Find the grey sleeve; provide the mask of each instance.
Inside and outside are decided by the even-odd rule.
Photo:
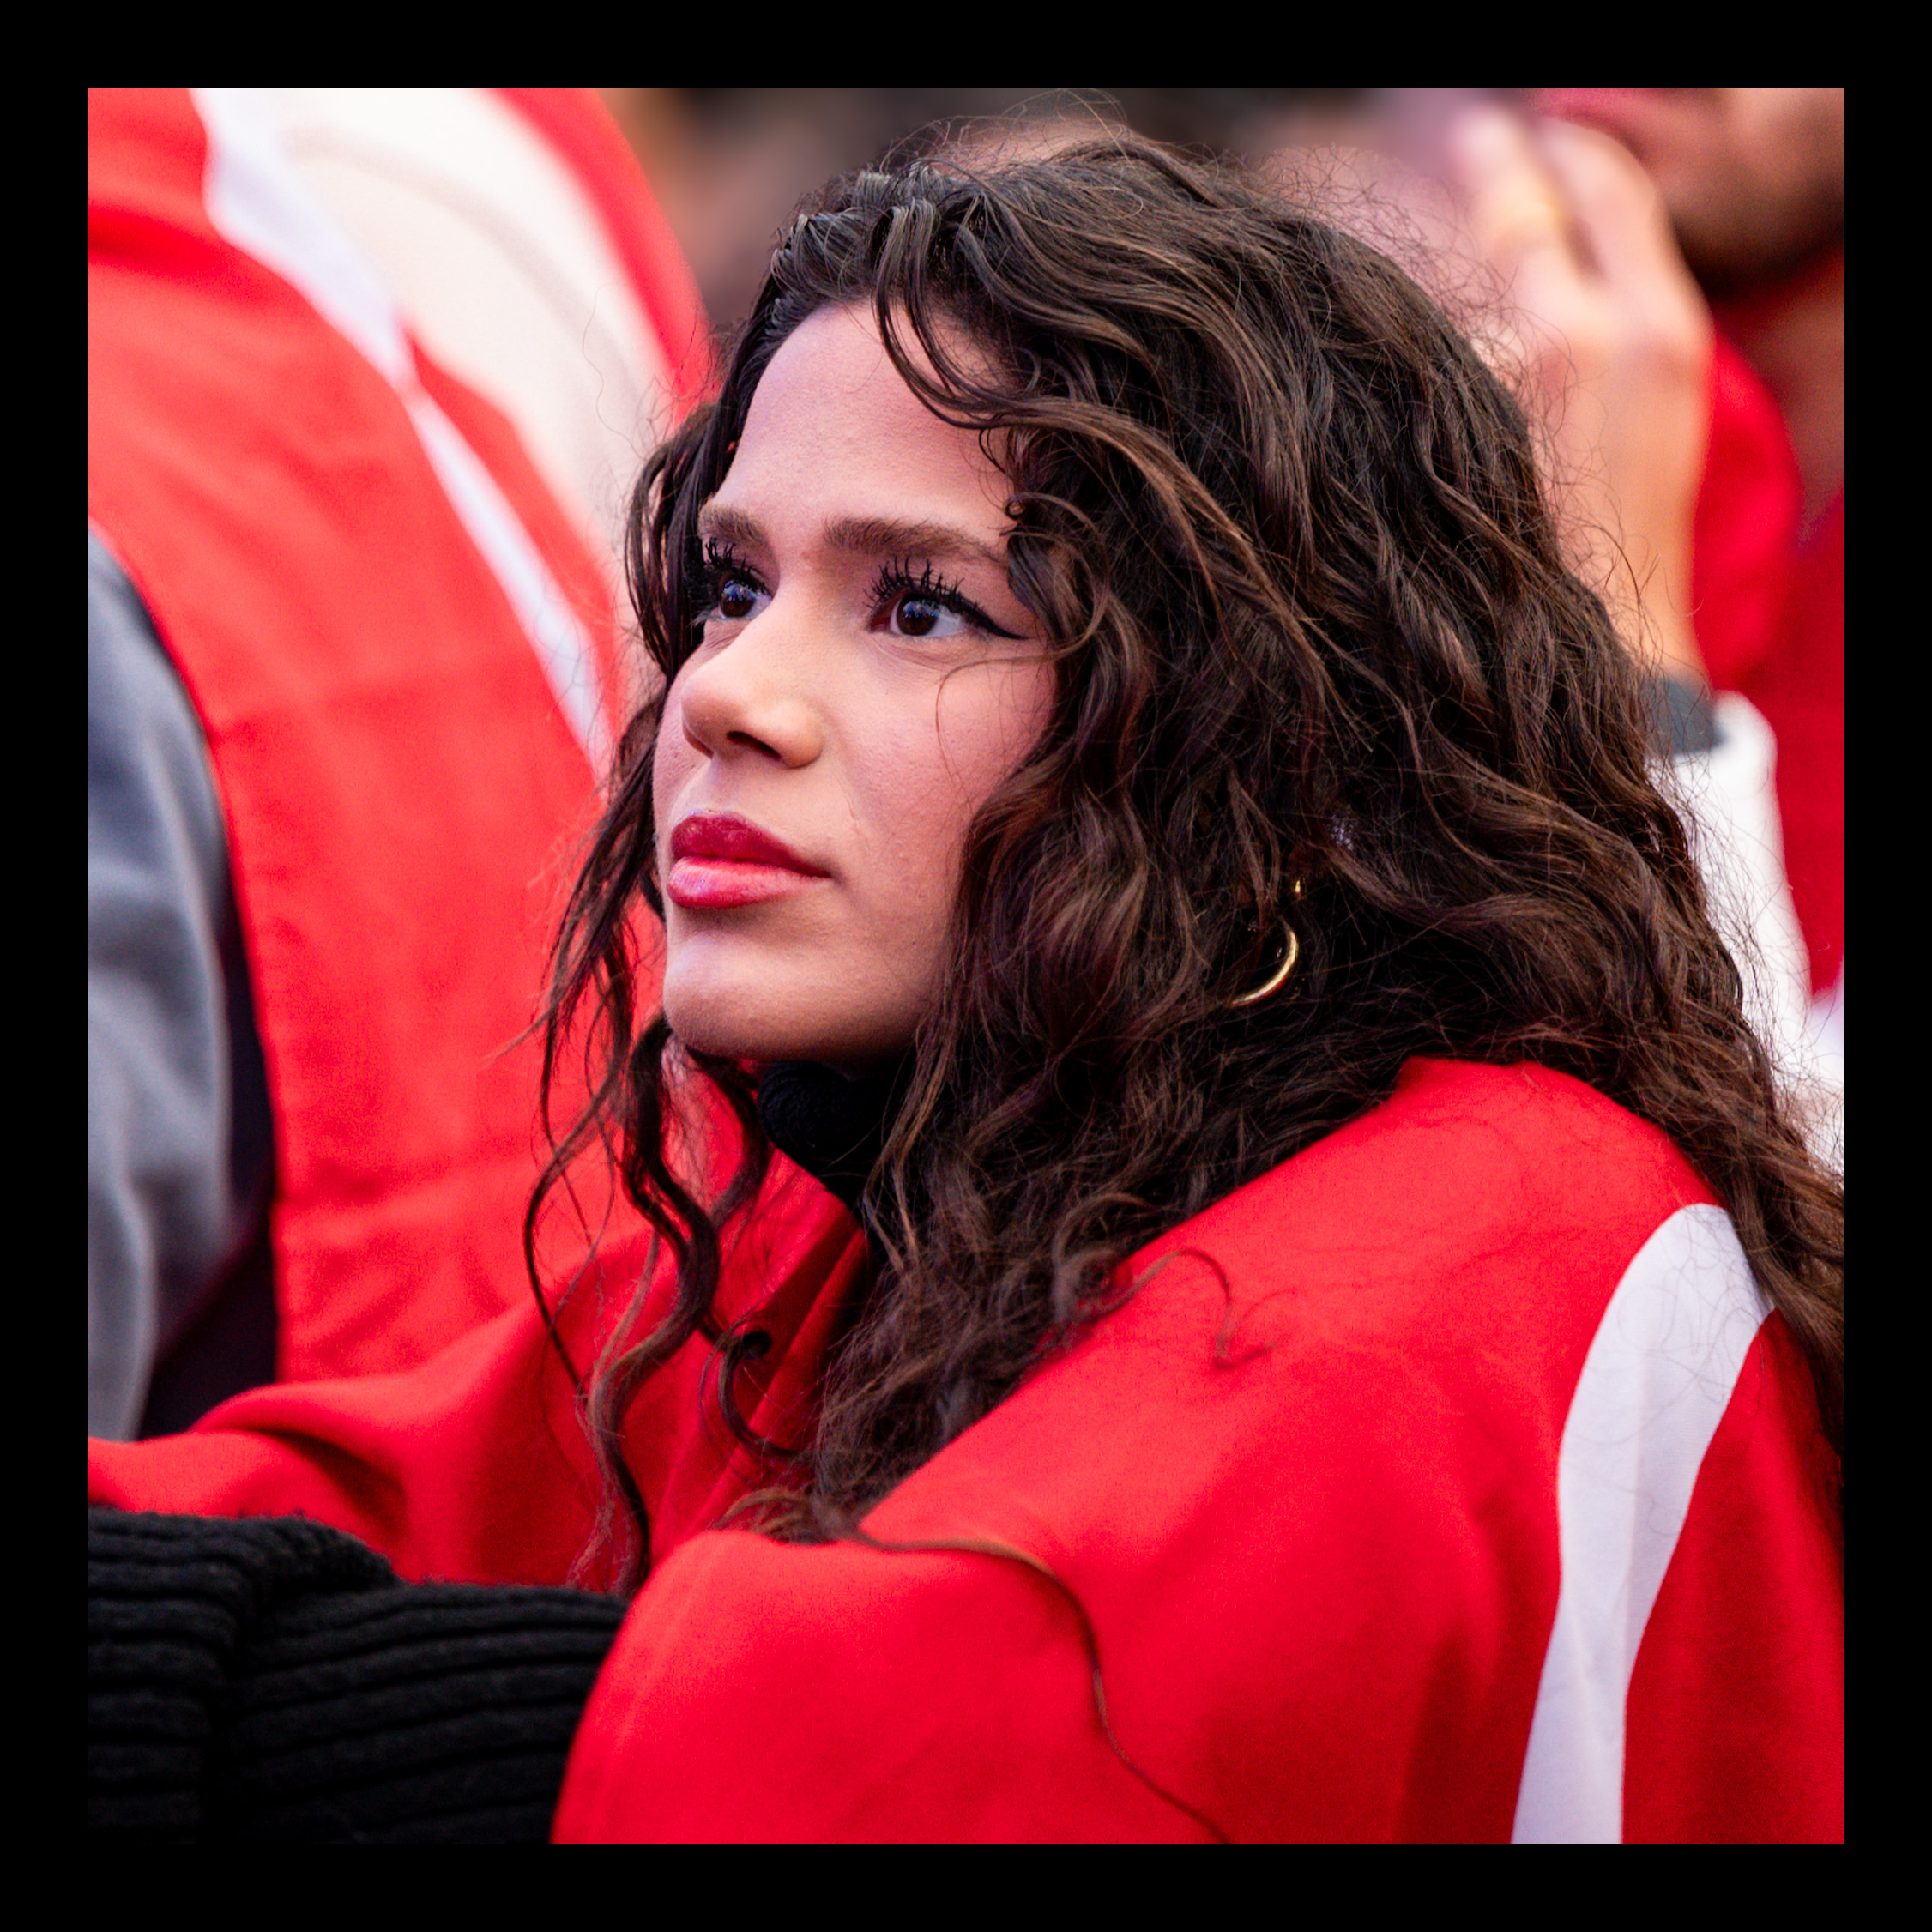
[[[235,924],[225,831],[199,721],[135,589],[91,528],[88,543],[88,1431],[124,1439],[137,1428],[156,1358],[191,1316],[264,1214],[273,1152],[264,1119],[237,1136],[235,1038],[238,1017],[245,1050],[259,1056]]]

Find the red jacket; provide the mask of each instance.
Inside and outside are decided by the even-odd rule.
[[[1665,1138],[1583,1085],[1543,1070],[1415,1062],[1386,1104],[1152,1244],[1127,1265],[1138,1293],[893,1492],[863,1525],[883,1548],[787,1546],[711,1524],[770,1475],[721,1428],[697,1343],[646,1387],[627,1428],[656,1556],[581,1724],[555,1831],[564,1839],[1832,1839],[1842,1832],[1840,1551],[1809,1385],[1780,1323],[1766,1319],[1727,1217]],[[93,1447],[90,1495],[130,1507],[235,1514],[300,1511],[365,1537],[412,1577],[558,1581],[589,1525],[595,1492],[569,1390],[534,1309],[513,1311],[410,1376],[249,1392],[179,1439]],[[758,1314],[774,1343],[739,1399],[760,1435],[788,1441],[806,1427],[823,1343],[860,1259],[850,1218],[782,1160],[727,1266],[719,1312]],[[615,1253],[565,1313],[565,1337],[582,1361],[626,1292],[636,1250]]]

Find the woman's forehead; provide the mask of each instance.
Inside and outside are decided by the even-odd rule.
[[[868,309],[826,308],[808,317],[780,347],[753,395],[730,470],[708,509],[710,522],[721,511],[753,518],[770,533],[805,516],[821,524],[863,522],[924,522],[963,527],[982,545],[1003,541],[1011,483],[984,452],[978,432],[943,421],[911,391],[890,359]]]

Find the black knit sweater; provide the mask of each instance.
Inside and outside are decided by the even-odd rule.
[[[618,1600],[573,1590],[402,1584],[383,1560],[351,1537],[299,1518],[215,1519],[91,1510],[88,1528],[88,1832],[96,1837],[186,1842],[245,1838],[313,1843],[513,1843],[546,1840],[577,1722],[625,1612]]]
[[[402,1583],[384,1560],[350,1536],[298,1518],[207,1518],[88,1511],[88,1833],[98,1838],[183,1842],[248,1839],[306,1843],[514,1843],[546,1840],[576,1725],[625,1611],[618,1599],[565,1589]],[[854,1208],[901,1086],[896,1076],[856,1084],[816,1066],[774,1066],[761,1084],[760,1113],[772,1141]]]

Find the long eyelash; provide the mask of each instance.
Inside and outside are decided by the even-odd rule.
[[[976,627],[1000,637],[1014,635],[993,621],[981,607],[963,595],[957,583],[950,583],[935,572],[930,560],[922,561],[918,575],[915,576],[909,558],[882,565],[869,592],[875,609],[909,595],[922,597],[943,607]]]
[[[714,598],[720,583],[728,577],[738,577],[763,589],[763,584],[758,576],[727,543],[716,538],[708,538],[704,541],[698,564],[700,593]]]
[[[728,543],[715,538],[707,538],[694,562],[694,572],[691,589],[691,607],[696,613],[705,613],[715,607],[725,581],[740,581],[761,591],[766,588],[756,571],[751,569]]]
[[[909,595],[922,595],[953,608],[963,601],[957,583],[950,583],[936,574],[929,560],[923,563],[917,577],[914,574],[910,558],[884,564],[875,579],[870,594],[876,605]]]

